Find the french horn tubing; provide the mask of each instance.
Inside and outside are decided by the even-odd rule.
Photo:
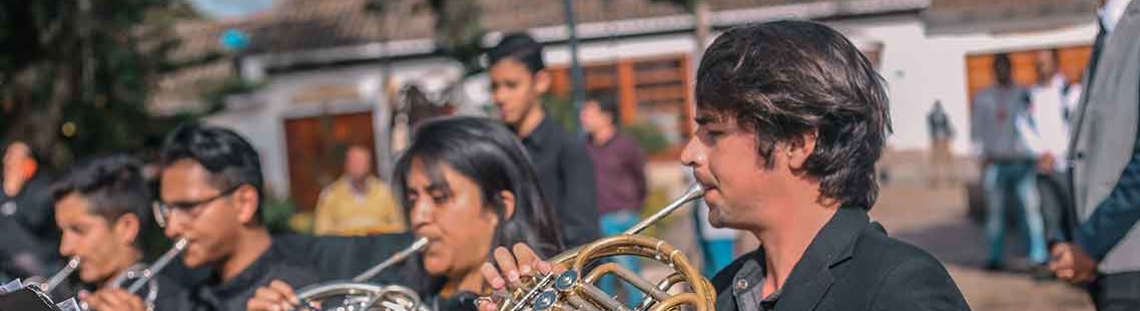
[[[552,257],[549,262],[569,268],[564,272],[525,278],[523,286],[510,293],[510,297],[499,304],[499,311],[534,311],[557,310],[606,311],[647,311],[679,310],[683,306],[688,306],[697,311],[713,311],[715,292],[712,286],[688,260],[681,251],[659,239],[637,234],[687,203],[705,196],[705,190],[698,184],[693,184],[683,195],[662,209],[617,236],[606,237]],[[675,270],[662,281],[654,283],[615,263],[607,263],[591,267],[597,260],[614,256],[635,256],[649,258],[667,265]],[[646,294],[641,303],[636,307],[627,306],[599,288],[594,284],[602,277],[608,273],[634,286]],[[668,294],[669,290],[679,283],[686,283],[690,291],[677,294]]]
[[[429,241],[426,237],[418,239],[411,245],[348,281],[335,281],[316,284],[300,289],[297,293],[297,297],[304,304],[302,308],[316,311],[331,310],[383,311],[426,311],[427,307],[417,293],[408,287],[397,285],[383,285],[373,284],[368,282],[385,269],[403,261],[426,248]],[[319,307],[314,306],[315,302]]]

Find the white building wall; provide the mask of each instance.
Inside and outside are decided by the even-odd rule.
[[[961,155],[969,152],[969,128],[966,68],[966,56],[970,54],[1033,49],[1084,44],[1091,44],[1096,34],[1096,27],[1091,16],[1088,23],[1068,28],[1006,34],[973,33],[969,34],[927,36],[923,23],[916,14],[826,22],[843,33],[856,45],[883,43],[879,69],[887,85],[891,102],[891,114],[894,130],[887,143],[895,149],[925,149],[930,143],[924,118],[935,100],[941,100],[949,115],[957,132],[953,145],[956,153]],[[683,33],[668,35],[588,42],[579,46],[579,61],[583,63],[612,61],[622,58],[648,57],[680,53],[692,53],[695,42],[691,35]],[[545,55],[548,65],[565,66],[571,62],[567,45],[553,45],[546,48]],[[720,32],[714,32],[711,41]]]
[[[957,132],[953,145],[957,155],[969,152],[970,141],[967,86],[966,56],[971,54],[1046,48],[1084,44],[1091,44],[1097,34],[1094,21],[1091,15],[1088,23],[1069,28],[1006,34],[975,33],[971,34],[926,36],[922,22],[915,17],[893,18],[836,22],[831,24],[842,31],[854,41],[879,41],[883,43],[880,71],[890,91],[892,121],[895,131],[887,143],[893,148],[902,149],[914,149],[927,148],[930,143],[925,121],[925,117],[935,100],[941,100]]]
[[[275,195],[289,195],[289,173],[284,122],[288,119],[316,116],[326,112],[319,103],[293,104],[291,100],[295,93],[307,86],[324,85],[356,85],[361,99],[329,103],[327,112],[333,114],[351,113],[372,110],[374,117],[373,127],[376,139],[376,149],[379,155],[388,149],[386,122],[390,119],[387,101],[384,95],[383,65],[368,65],[329,70],[307,71],[269,77],[266,85],[252,96],[252,105],[233,105],[224,112],[207,119],[207,123],[230,128],[247,137],[260,154],[268,191]],[[395,63],[391,65],[391,71],[395,80],[400,83],[415,82],[430,90],[444,85],[460,76],[463,70],[458,63],[438,58]],[[376,167],[383,171],[388,164],[378,155]]]
[[[923,149],[929,146],[925,117],[934,101],[941,100],[958,132],[953,144],[956,154],[969,153],[969,128],[967,104],[966,56],[970,54],[1087,44],[1091,44],[1096,34],[1094,19],[1090,16],[1088,23],[1068,28],[1005,34],[980,33],[928,36],[918,15],[903,15],[827,22],[848,36],[857,45],[882,43],[879,69],[888,86],[894,130],[887,143],[893,149]],[[257,93],[262,105],[247,109],[238,109],[210,118],[209,122],[231,127],[248,136],[262,153],[264,170],[273,192],[286,195],[288,188],[288,173],[283,122],[288,117],[315,115],[320,111],[293,111],[288,102],[292,94],[303,84],[332,83],[357,83],[368,97],[364,102],[339,103],[340,109],[367,109],[382,104],[382,67],[378,65],[366,65],[349,68],[299,73],[271,77],[267,87]],[[579,60],[583,63],[615,61],[622,58],[637,58],[693,52],[695,41],[689,33],[671,34],[586,42],[579,45]],[[429,87],[443,85],[462,74],[459,64],[446,59],[435,58],[394,63],[391,68],[398,81],[429,81]],[[458,107],[462,113],[480,113],[491,103],[488,80],[485,74],[470,78],[463,88],[468,107]],[[567,66],[570,62],[569,49],[565,44],[547,46],[544,56],[549,66]],[[376,109],[376,130],[380,130],[381,120],[387,120],[385,109]],[[377,133],[378,145],[388,143]],[[386,150],[386,146],[377,145],[378,150]],[[711,40],[720,33],[713,32]]]

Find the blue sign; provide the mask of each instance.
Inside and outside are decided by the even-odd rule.
[[[241,50],[245,48],[249,45],[249,36],[244,32],[238,29],[231,28],[224,31],[220,36],[220,44],[227,49],[232,50]]]

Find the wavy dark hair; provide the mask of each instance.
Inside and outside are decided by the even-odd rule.
[[[500,246],[510,247],[520,242],[532,247],[543,256],[552,256],[563,250],[555,214],[541,192],[535,171],[521,144],[513,133],[496,120],[472,117],[443,117],[429,120],[417,127],[410,145],[397,161],[393,173],[393,187],[403,206],[410,207],[406,187],[413,160],[422,161],[433,184],[447,192],[451,189],[443,177],[440,165],[445,164],[477,184],[482,194],[485,208],[490,208],[502,219],[495,231],[492,248]],[[508,220],[500,192],[505,190],[514,194],[516,205],[513,214]]]
[[[802,144],[802,134],[817,133],[815,149],[805,162],[802,171],[820,180],[821,199],[834,199],[844,205],[870,209],[876,201],[879,189],[874,169],[890,129],[887,94],[881,78],[866,57],[840,33],[822,24],[806,21],[776,21],[737,27],[729,30],[715,40],[704,55],[697,73],[695,90],[698,108],[710,110],[719,117],[734,118],[741,128],[756,134],[759,154],[767,167],[773,166],[773,154],[777,143]]]

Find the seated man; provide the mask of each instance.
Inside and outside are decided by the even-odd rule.
[[[941,263],[923,250],[887,236],[878,225],[870,221],[867,212],[874,204],[878,193],[875,164],[881,154],[889,125],[886,90],[868,60],[843,35],[821,24],[801,21],[779,21],[737,27],[719,36],[704,55],[696,77],[697,130],[683,152],[681,161],[694,169],[696,179],[706,191],[710,223],[716,227],[726,227],[749,231],[762,242],[760,248],[737,259],[714,277],[712,283],[718,293],[714,308],[719,311],[796,310],[969,310],[965,300]],[[516,246],[512,257],[505,248],[496,250],[496,266],[486,262],[483,277],[497,290],[519,286],[520,272],[549,271],[553,268],[524,247]],[[495,310],[497,302],[483,298],[480,310]]]
[[[150,195],[140,171],[141,163],[125,155],[114,155],[94,158],[71,167],[63,177],[52,185],[52,194],[55,204],[55,220],[62,232],[59,252],[66,257],[80,258],[81,262],[76,271],[82,283],[72,287],[84,288],[79,293],[80,299],[96,310],[117,310],[117,301],[104,294],[105,289],[130,286],[134,279],[128,276],[128,272],[140,272],[149,265],[142,261],[144,256],[142,231],[150,222]],[[161,275],[149,281],[156,287],[147,286],[139,295],[151,295],[143,301],[149,309],[172,310],[186,290],[171,280]],[[64,290],[61,285],[53,292],[54,296],[63,299],[74,297],[77,293]],[[93,295],[86,295],[86,290],[100,289]],[[153,294],[149,289],[158,289]]]
[[[349,236],[371,234],[398,233],[407,231],[405,217],[386,183],[372,175],[371,168],[372,154],[365,146],[353,145],[346,152],[344,167],[344,176],[326,187],[321,193],[315,211],[313,233],[317,235],[330,235]]]

